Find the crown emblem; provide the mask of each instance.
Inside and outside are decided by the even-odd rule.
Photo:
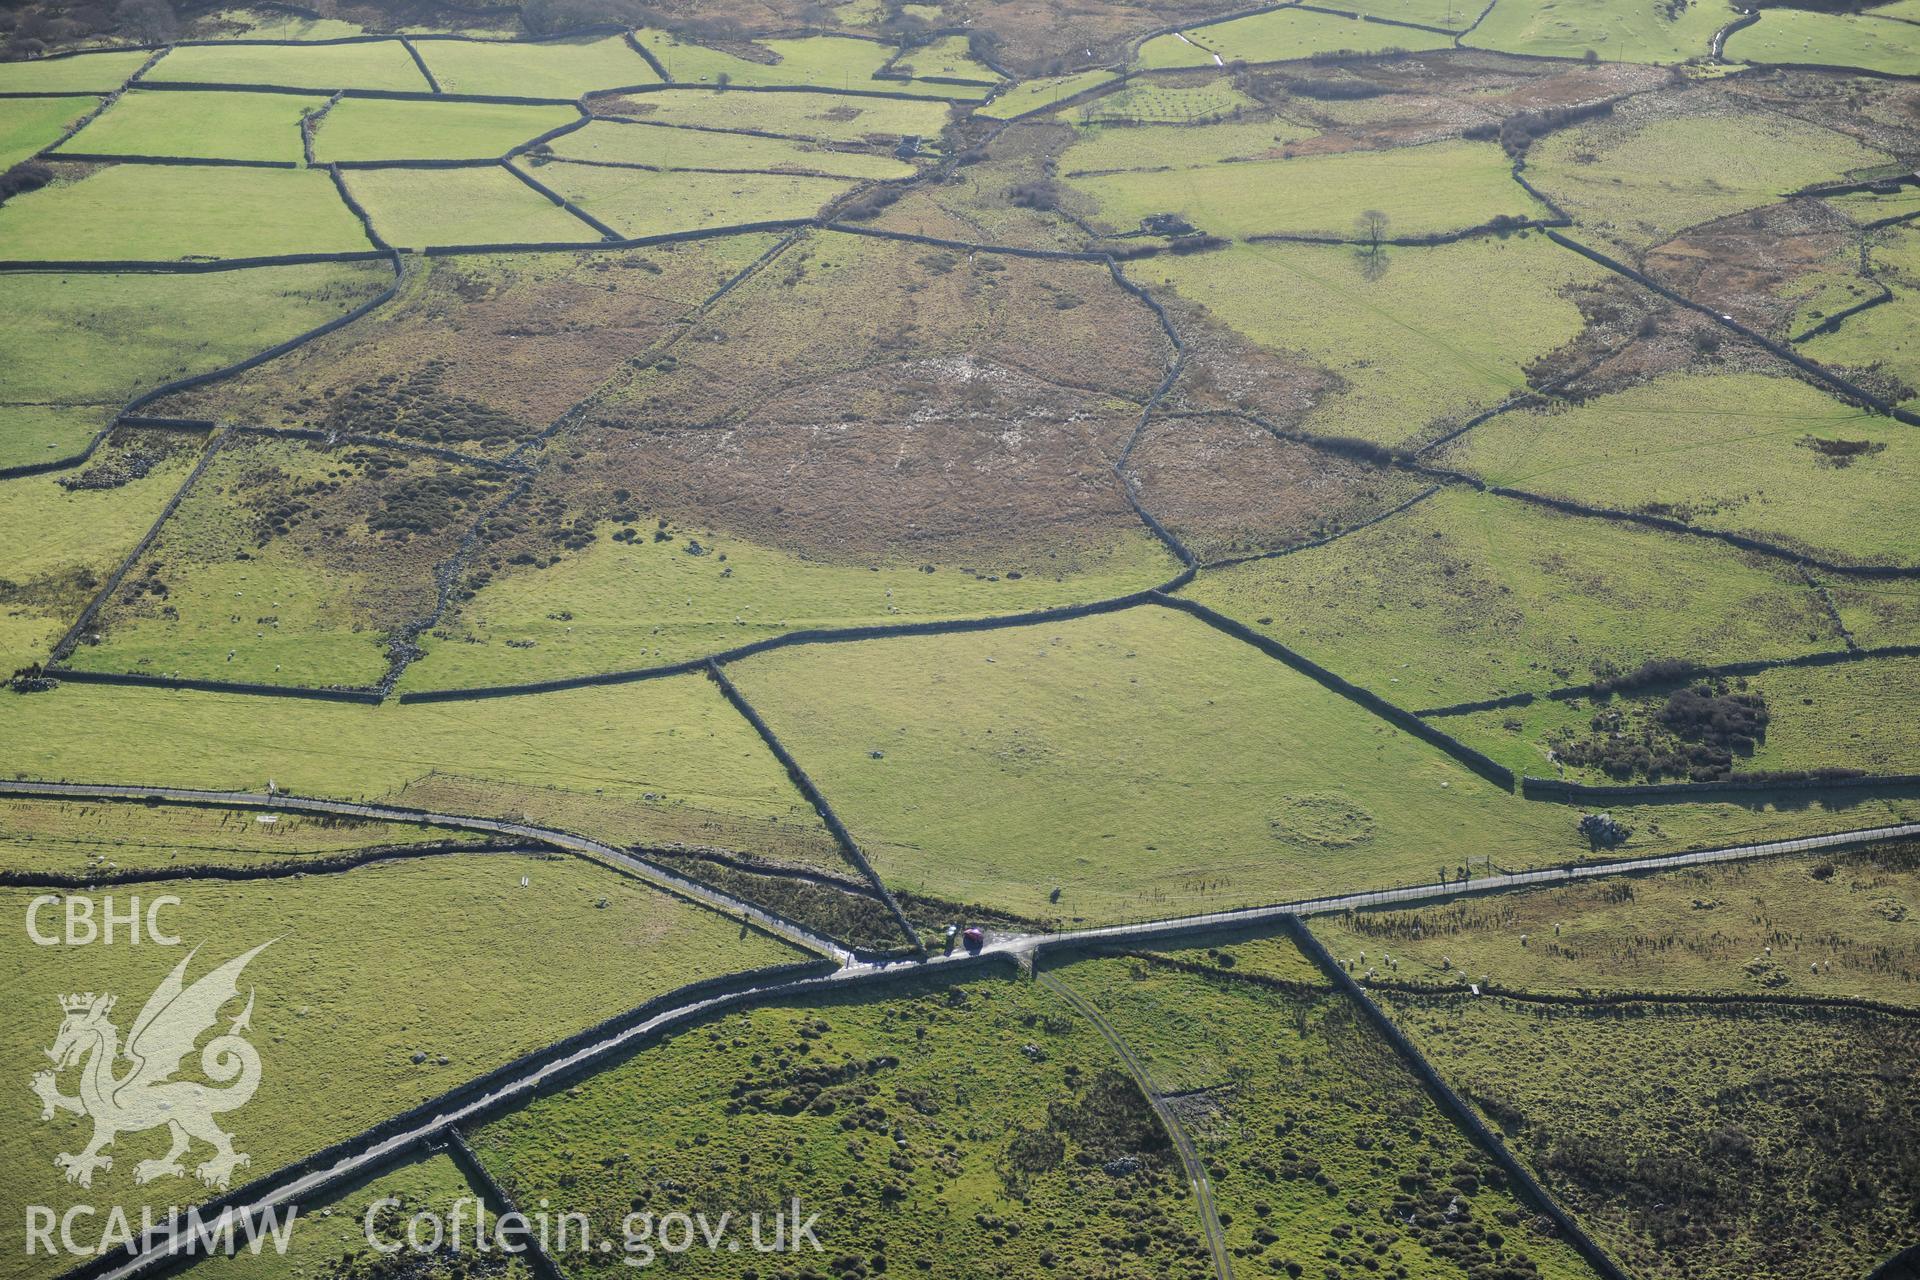
[[[109,995],[99,995],[89,992],[82,994],[73,994],[60,997],[60,1005],[64,1012],[71,1013],[85,1012],[97,1006],[102,1013],[111,1010],[116,998]]]

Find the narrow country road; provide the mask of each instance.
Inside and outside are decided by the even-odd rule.
[[[755,925],[807,950],[846,964],[856,958],[848,948],[793,921],[676,874],[614,846],[553,828],[404,807],[273,794],[166,787],[0,781],[0,795],[46,798],[84,798],[139,801],[150,799],[189,805],[308,812],[407,823],[425,822],[444,827],[514,836],[610,863],[679,897],[692,899],[730,916],[751,920]]]
[[[353,1147],[353,1153],[321,1169],[267,1177],[258,1196],[234,1209],[236,1218],[301,1204],[356,1176],[364,1176],[455,1124],[472,1123],[529,1098],[550,1081],[606,1060],[654,1035],[732,1006],[769,997],[792,999],[907,974],[972,971],[996,955],[1029,964],[1043,951],[1097,944],[1164,940],[1279,921],[1285,917],[1442,900],[1467,892],[1489,892],[1868,844],[1884,840],[1920,837],[1920,822],[1668,855],[1488,876],[1477,879],[1360,892],[1260,907],[1049,934],[1015,934],[990,937],[980,952],[887,961],[864,959],[830,939],[744,901],[673,874],[614,847],[552,828],[386,805],[287,796],[168,787],[0,780],[0,795],[49,799],[97,799],[323,813],[390,821],[420,822],[514,836],[611,863],[681,897],[694,900],[835,960],[841,967],[826,976],[784,980],[690,1001],[569,1052],[532,1060],[521,1074],[397,1133]],[[179,1222],[159,1223],[123,1263],[92,1273],[96,1280],[129,1280],[159,1269],[173,1260],[170,1244]],[[1224,1279],[1230,1274],[1198,1155],[1188,1167],[1207,1211],[1209,1244]],[[1085,1011],[1084,1004],[1044,974],[1039,978]],[[1116,1050],[1132,1070],[1140,1070],[1137,1060],[1114,1038]]]

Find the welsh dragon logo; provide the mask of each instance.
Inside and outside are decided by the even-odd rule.
[[[164,1157],[139,1161],[133,1174],[137,1184],[186,1173],[182,1160],[196,1139],[213,1147],[215,1153],[193,1170],[207,1186],[225,1189],[236,1169],[249,1163],[214,1117],[244,1106],[254,1095],[262,1075],[259,1054],[245,1038],[253,1011],[253,991],[226,1031],[209,1040],[200,1052],[200,1070],[221,1089],[197,1082],[172,1080],[202,1034],[217,1023],[222,1007],[238,996],[240,975],[248,963],[271,943],[265,943],[185,985],[185,974],[194,952],[180,962],[147,1000],[131,1027],[123,1049],[118,1028],[109,1018],[117,997],[90,993],[60,997],[64,1018],[53,1046],[46,1051],[55,1069],[36,1073],[30,1085],[42,1104],[41,1120],[51,1120],[59,1109],[93,1119],[93,1138],[79,1154],[58,1154],[54,1161],[69,1181],[88,1188],[96,1170],[111,1170],[112,1158],[101,1153],[121,1135],[167,1126],[172,1144]],[[78,1096],[59,1093],[59,1074],[79,1067]],[[131,1064],[116,1075],[122,1060]]]

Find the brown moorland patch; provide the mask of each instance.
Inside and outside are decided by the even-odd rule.
[[[1688,309],[1668,308],[1645,317],[1625,344],[1609,350],[1554,392],[1558,398],[1575,403],[1627,389],[1657,378],[1681,372],[1708,375],[1747,372],[1781,375],[1791,372],[1787,365],[1762,348],[1734,338],[1711,319]]]
[[[1326,535],[1379,515],[1417,495],[1426,485],[1420,478],[1279,439],[1258,425],[1225,416],[1160,419],[1149,425],[1130,458],[1129,470],[1144,504],[1203,561],[1280,548]]]
[[[1142,402],[1163,377],[1172,352],[1164,331],[1149,308],[1117,284],[1101,263],[1030,259],[828,233],[789,250],[708,313],[676,345],[596,404],[594,418],[611,426],[728,425],[757,422],[909,422],[950,416],[957,408],[1060,418]]]
[[[77,667],[283,684],[371,684],[384,672],[392,635],[433,611],[437,596],[436,570],[513,478],[507,473],[455,464],[436,457],[356,446],[332,448],[310,441],[242,435],[223,438],[203,472],[100,612],[73,661]]]
[[[152,412],[246,423],[393,437],[498,455],[542,429],[669,331],[677,320],[773,243],[769,236],[743,236],[663,248],[607,253],[503,255],[417,260],[396,299],[352,325],[235,378],[165,399]]]
[[[1775,69],[1725,80],[1721,90],[1747,110],[1773,112],[1837,131],[1877,149],[1908,157],[1920,151],[1920,89],[1905,81],[1885,81],[1838,72]]]
[[[1217,320],[1202,307],[1164,289],[1156,297],[1166,309],[1184,345],[1185,358],[1181,373],[1159,406],[1171,410],[1230,410],[1256,414],[1279,427],[1297,427],[1318,401],[1344,388],[1341,375],[1316,365],[1306,355],[1283,352],[1255,344]]]
[[[1789,338],[1799,316],[1810,322],[1819,318],[1796,305],[1796,296],[1804,290],[1818,293],[1813,310],[1832,312],[1862,301],[1878,292],[1859,271],[1858,235],[1842,213],[1817,200],[1799,198],[1704,224],[1648,251],[1644,265],[1649,274],[1675,291],[1782,339]]]
[[[1533,362],[1525,371],[1530,387],[1546,387],[1569,378],[1604,360],[1617,360],[1620,353],[1650,341],[1662,332],[1687,325],[1686,314],[1656,293],[1616,276],[1604,276],[1594,282],[1570,285],[1566,294],[1581,311],[1585,325],[1573,341]]]
[[[553,530],[624,517],[637,526],[662,520],[697,531],[717,530],[806,557],[853,565],[901,558],[951,562],[972,552],[1006,568],[1034,570],[1083,549],[1104,548],[1140,527],[1110,467],[1136,422],[1133,412],[1008,420],[991,411],[943,410],[937,403],[924,405],[915,420],[806,419],[694,429],[644,425],[586,430],[564,443],[565,459],[544,474],[522,506],[547,512],[548,529],[533,520],[516,530],[508,520],[489,530],[490,554],[510,562],[523,555],[554,557]],[[960,367],[954,378],[989,376]]]
[[[1088,247],[1091,231],[1076,218],[1094,212],[1093,203],[1055,180],[1060,157],[1076,139],[1075,129],[1057,120],[1045,119],[1008,126],[991,138],[982,138],[960,148],[959,160],[946,181],[919,184],[872,218],[872,227],[950,239],[1034,248],[1077,251]]]

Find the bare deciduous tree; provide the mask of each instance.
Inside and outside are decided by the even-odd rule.
[[[1389,215],[1379,209],[1367,209],[1356,218],[1355,225],[1359,238],[1365,242],[1370,250],[1377,252],[1386,236],[1390,223]]]
[[[1358,251],[1363,277],[1369,281],[1377,280],[1385,273],[1387,262],[1384,243],[1391,221],[1386,213],[1377,209],[1366,209],[1355,219],[1355,228],[1361,247]]]

